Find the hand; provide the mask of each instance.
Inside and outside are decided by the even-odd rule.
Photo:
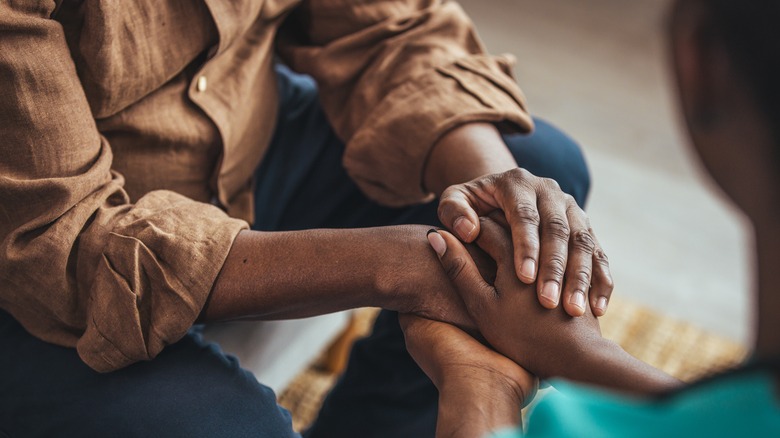
[[[439,255],[442,265],[463,299],[468,311],[481,333],[495,349],[541,378],[556,376],[577,376],[570,369],[578,363],[581,355],[600,343],[595,341],[602,339],[597,319],[586,305],[586,311],[580,318],[572,318],[562,310],[547,311],[537,301],[533,286],[520,282],[515,274],[511,241],[507,230],[492,219],[481,218],[481,233],[475,243],[497,261],[497,272],[493,286],[485,281],[474,264],[469,254],[457,238],[445,231],[429,234],[429,240]]]
[[[468,182],[451,186],[442,193],[439,206],[439,217],[443,224],[455,233],[465,242],[473,242],[481,233],[480,216],[486,216],[492,212],[503,211],[503,217],[499,220],[510,228],[514,249],[514,267],[517,278],[528,284],[536,283],[536,291],[540,303],[548,309],[557,308],[563,288],[563,306],[570,316],[582,316],[589,306],[597,316],[604,316],[613,287],[608,261],[591,228],[587,216],[570,195],[564,194],[554,180],[536,177],[524,169],[515,168],[504,172],[480,177]]]
[[[531,401],[538,387],[538,380],[514,362],[480,343],[466,333],[451,325],[402,314],[399,321],[404,332],[408,351],[440,391],[439,420],[437,424],[437,436],[483,436],[489,431],[508,426],[516,426],[519,422],[520,409]]]
[[[535,296],[532,286],[526,285],[517,279],[513,268],[510,238],[506,228],[485,217],[477,244],[496,260],[498,268],[494,284],[490,284],[483,279],[468,253],[458,239],[445,231],[429,234],[429,240],[436,249],[442,264],[463,299],[467,309],[483,335],[494,348],[541,378],[561,377],[638,394],[658,394],[680,387],[680,381],[628,354],[615,343],[601,337],[598,321],[589,308],[582,317],[572,318],[562,310],[549,311],[542,308]]]
[[[410,313],[429,319],[449,323],[471,332],[476,332],[476,326],[467,311],[459,294],[441,266],[440,262],[425,237],[426,231],[430,233],[429,229],[418,226],[407,226],[408,236],[403,240],[387,239],[382,252],[382,264],[377,267],[377,288],[382,296],[390,296],[391,300],[380,303],[381,307],[403,313]],[[494,260],[474,244],[465,247],[481,275],[488,281],[493,281],[496,273],[496,265]]]

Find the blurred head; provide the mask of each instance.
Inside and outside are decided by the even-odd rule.
[[[682,110],[693,143],[707,169],[719,185],[753,221],[757,227],[774,225],[780,212],[780,0],[678,0],[673,9],[670,25],[672,56]]]

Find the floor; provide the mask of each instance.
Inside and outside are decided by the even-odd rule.
[[[516,77],[527,96],[532,114],[552,121],[582,143],[591,167],[594,183],[588,210],[596,233],[609,256],[616,283],[615,294],[745,344],[751,340],[752,303],[745,294],[752,286],[750,267],[750,231],[745,222],[703,172],[689,148],[677,115],[664,35],[665,16],[669,1],[663,0],[459,0],[476,23],[484,42],[493,53],[511,52],[517,56]]]

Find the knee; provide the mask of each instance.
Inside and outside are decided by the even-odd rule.
[[[591,183],[591,178],[590,171],[581,148],[575,141],[560,131],[557,132],[560,136],[558,149],[559,155],[556,159],[557,163],[557,172],[551,177],[557,180],[563,191],[573,196],[580,207],[584,208],[590,191]]]
[[[589,169],[581,149],[577,142],[557,128],[542,120],[535,118],[536,128],[533,134],[527,135],[511,135],[503,137],[519,166],[540,177],[551,178],[557,181],[563,191],[573,196],[580,207],[584,208],[590,189],[591,181]]]
[[[152,434],[158,436],[259,436],[289,437],[298,436],[293,432],[290,414],[278,405],[273,390],[257,382],[251,373],[240,368],[236,360],[223,354],[213,345],[198,345],[172,357],[157,358],[164,360],[154,368],[154,361],[149,363],[146,371],[130,376],[131,380],[147,378],[123,390],[125,401],[122,415],[127,416],[128,411],[132,412],[131,417],[139,420],[136,424],[128,426],[147,431],[137,436]]]

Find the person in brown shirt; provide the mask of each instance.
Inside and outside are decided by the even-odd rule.
[[[239,318],[272,319],[299,318],[362,306],[384,307],[372,336],[356,345],[345,377],[330,395],[310,436],[427,436],[435,429],[436,390],[406,353],[396,312],[411,313],[469,328],[475,327],[425,238],[430,225],[444,225],[468,243],[480,233],[478,216],[499,212],[513,237],[517,275],[525,283],[536,283],[540,303],[550,309],[562,304],[571,316],[583,315],[588,300],[597,315],[605,313],[612,286],[607,262],[581,209],[588,189],[588,173],[576,144],[551,126],[538,120],[536,134],[524,98],[510,74],[511,58],[487,55],[468,17],[454,1],[269,0],[206,1],[94,0],[54,1],[16,0],[0,4],[0,333],[0,420],[0,432],[23,436],[45,435],[284,436],[293,434],[287,414],[275,404],[274,394],[198,335],[192,324]],[[490,277],[492,263],[475,249],[474,254]]]

